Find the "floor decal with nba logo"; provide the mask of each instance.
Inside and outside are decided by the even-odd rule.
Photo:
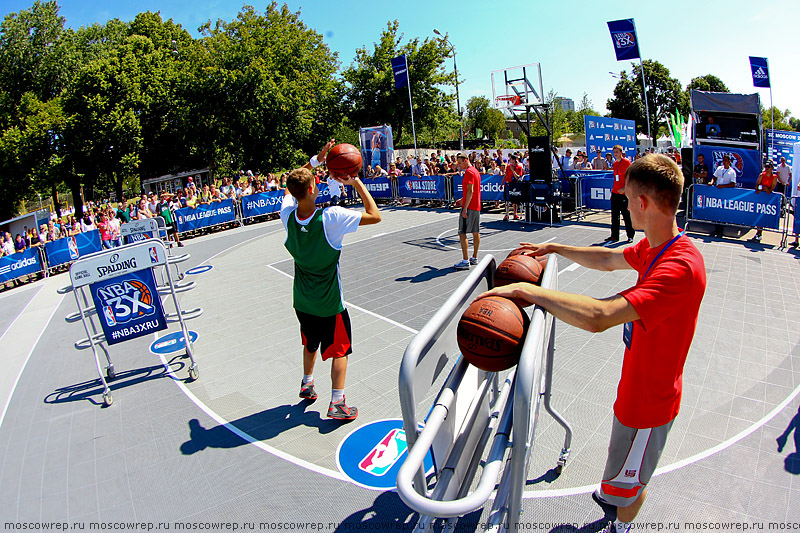
[[[406,437],[401,419],[387,419],[372,422],[353,430],[341,442],[337,450],[336,461],[340,471],[358,485],[372,490],[391,490],[396,488],[396,476],[403,462],[408,457]],[[430,452],[424,462],[426,473],[434,467]]]

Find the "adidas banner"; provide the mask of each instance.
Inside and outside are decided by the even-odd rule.
[[[749,56],[752,74],[754,87],[769,88],[770,86],[769,71],[767,58]]]
[[[43,269],[39,254],[39,247],[29,249],[6,256],[0,257],[0,284],[13,280],[22,276],[42,271]]]
[[[481,177],[481,202],[494,202],[503,201],[504,197],[503,192],[503,176],[483,174]],[[463,197],[463,176],[456,174],[453,178],[453,184],[455,193],[454,198],[458,199]]]

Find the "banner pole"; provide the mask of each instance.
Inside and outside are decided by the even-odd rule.
[[[651,132],[651,128],[649,118],[649,105],[647,97],[646,77],[645,76],[642,59],[643,58],[639,57],[640,61],[640,67],[643,84],[644,92],[644,97],[646,109],[646,119],[648,135],[651,141],[651,146],[655,148],[655,143],[652,137]]]
[[[415,131],[415,125],[413,113],[413,106],[411,94],[410,81],[410,74],[408,68],[407,56],[404,55],[404,60],[406,64],[407,82],[409,101],[411,117],[412,125],[412,134],[413,138],[415,155],[418,155],[417,143]]]

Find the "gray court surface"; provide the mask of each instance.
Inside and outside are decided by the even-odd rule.
[[[193,255],[184,268],[210,263],[214,269],[191,277],[198,287],[180,296],[183,308],[204,307],[205,314],[187,324],[201,335],[195,346],[201,379],[186,383],[186,360],[177,355],[162,359],[148,352],[151,336],[110,347],[118,378],[111,383],[114,405],[105,409],[91,351],[77,351],[72,343],[85,335],[80,324],[66,324],[63,317],[76,310],[74,296],[55,293],[69,278],[61,274],[0,295],[0,359],[2,363],[0,441],[0,527],[11,530],[54,522],[126,530],[162,527],[219,530],[243,528],[313,530],[409,529],[417,516],[392,492],[369,490],[350,482],[338,469],[335,451],[347,434],[366,423],[401,416],[397,389],[398,367],[407,344],[467,274],[451,268],[459,258],[455,212],[419,208],[383,208],[383,223],[362,228],[345,239],[340,269],[353,326],[354,348],[347,374],[347,401],[362,412],[357,420],[346,425],[325,418],[330,392],[329,363],[317,362],[315,377],[320,398],[312,404],[297,397],[302,371],[298,324],[291,306],[292,262],[282,245],[284,234],[279,221],[271,221],[188,240],[184,249]],[[799,275],[797,252],[689,233],[705,258],[708,284],[695,339],[685,366],[683,403],[638,521],[651,528],[737,530],[736,523],[789,525],[800,522],[800,418]],[[562,429],[541,410],[521,523],[526,529],[544,531],[597,531],[605,525],[604,513],[589,497],[602,475],[623,351],[620,326],[596,335],[557,322],[553,404],[574,427],[572,456],[560,477],[554,470],[563,439]],[[482,215],[482,251],[501,259],[521,241],[556,241],[579,245],[598,245],[609,233],[606,223],[568,223],[555,227],[502,222],[499,214]],[[633,271],[606,273],[587,270],[560,258],[559,289],[603,298],[635,283]],[[480,530],[489,506],[462,519],[457,529]]]

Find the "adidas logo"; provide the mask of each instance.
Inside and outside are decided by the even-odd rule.
[[[764,71],[763,67],[758,67],[758,69],[752,75],[756,78],[767,78],[768,76],[766,72]]]
[[[308,232],[305,226],[301,226],[301,227],[300,231],[303,232],[308,233]]]

